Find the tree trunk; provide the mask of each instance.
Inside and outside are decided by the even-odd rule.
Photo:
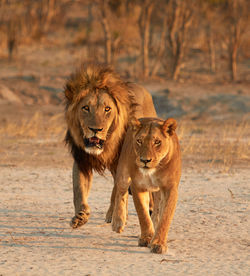
[[[229,45],[230,64],[231,78],[232,81],[236,81],[237,79],[237,56],[238,50],[240,43],[240,23],[238,22],[236,22],[234,26],[233,36],[231,40],[231,45]]]
[[[172,6],[173,4],[172,10],[173,8],[173,13],[172,17],[173,17],[170,28],[169,37],[170,47],[171,45],[173,55],[176,55],[177,49],[176,39],[176,35],[178,32],[178,27],[180,19],[180,6],[175,2],[177,1],[173,1]]]
[[[167,54],[167,59],[169,60],[166,66],[166,73],[168,77],[173,78],[178,78],[179,70],[176,70],[176,67],[179,62],[179,49],[180,33],[179,27],[181,18],[180,7],[175,0],[169,2],[166,8],[170,10],[170,16],[171,20],[168,24],[168,28],[169,30],[167,38],[168,45]]]
[[[44,27],[43,27],[45,32],[47,32],[51,24],[51,22],[55,14],[55,0],[48,0],[47,6],[47,10],[45,15],[43,16],[45,16],[45,20]]]
[[[93,27],[93,12],[92,10],[93,4],[91,1],[88,5],[88,9],[87,26],[86,37],[87,49],[88,59],[91,60],[97,60],[98,58],[98,52],[95,45],[93,45],[91,38],[91,34],[93,30],[92,31]]]
[[[110,64],[111,64],[112,58],[112,43],[110,27],[108,22],[106,8],[106,2],[107,1],[103,0],[101,2],[101,13],[102,17],[101,22],[103,27],[105,43],[105,63]]]
[[[153,11],[154,3],[153,1],[146,1],[143,6],[139,20],[139,24],[141,36],[141,50],[142,64],[143,74],[143,78],[148,78],[149,74],[149,47],[150,27],[150,23],[152,11]]]
[[[13,58],[13,53],[17,48],[17,30],[16,26],[18,25],[16,20],[10,20],[10,22],[8,22],[7,42],[8,54],[8,58],[9,62],[11,62]]]
[[[231,51],[230,52],[230,63],[231,79],[232,81],[236,81],[237,79],[237,54],[238,48],[236,44],[234,44]]]
[[[174,81],[177,81],[180,73],[181,66],[181,62],[183,55],[183,41],[182,41],[179,39],[178,38],[176,45],[176,52],[174,57],[173,70],[172,76]]]
[[[155,76],[157,73],[161,64],[161,60],[164,53],[165,48],[165,44],[167,31],[167,17],[166,13],[165,13],[163,21],[162,33],[161,34],[160,43],[158,52],[155,63],[152,69],[151,76]]]
[[[187,33],[191,24],[192,20],[192,11],[190,7],[189,8],[186,2],[186,5],[180,6],[178,3],[175,9],[176,9],[175,14],[175,19],[174,19],[176,23],[174,23],[176,31],[172,33],[171,42],[172,40],[172,48],[173,64],[172,77],[174,81],[178,80],[180,72],[181,67],[183,67],[183,60],[185,53],[186,46],[187,40]],[[178,30],[177,28],[178,25]]]
[[[209,56],[210,66],[210,70],[211,72],[215,72],[216,70],[216,65],[215,50],[214,39],[213,32],[209,26],[208,34],[208,38],[209,42],[208,40],[209,48]]]

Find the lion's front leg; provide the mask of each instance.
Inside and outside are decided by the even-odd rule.
[[[114,203],[114,209],[112,221],[112,230],[118,233],[121,233],[124,229],[126,223],[128,210],[128,190],[130,183],[130,177],[128,171],[122,166],[118,167],[118,172],[114,180],[116,189],[115,199],[113,203]]]
[[[167,246],[166,245],[168,233],[170,226],[176,207],[178,196],[178,191],[175,187],[169,190],[161,190],[161,194],[162,196],[160,205],[160,220],[157,227],[155,234],[151,242],[151,252],[160,254],[165,252],[167,250]]]
[[[92,170],[91,173],[90,171],[88,176],[86,176],[79,170],[78,166],[75,161],[73,167],[73,192],[74,198],[75,216],[72,218],[71,223],[72,228],[77,228],[83,225],[87,222],[90,215],[90,209],[87,201],[92,182]]]

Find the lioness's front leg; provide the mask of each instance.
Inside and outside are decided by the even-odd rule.
[[[141,231],[141,236],[138,243],[139,246],[147,247],[151,240],[154,234],[154,227],[151,219],[149,213],[149,193],[148,191],[144,191],[138,190],[136,186],[132,184],[131,187],[134,204],[138,215]]]
[[[166,244],[167,240],[167,237],[170,226],[176,207],[178,196],[178,189],[174,187],[170,190],[164,189],[161,190],[160,216],[160,220],[151,243],[151,252],[160,254],[165,252],[167,248]]]
[[[112,192],[110,201],[110,205],[108,210],[106,214],[105,222],[110,223],[111,223],[113,214],[114,207],[116,194],[117,188],[115,182],[112,190]]]
[[[78,166],[75,161],[73,167],[73,193],[74,199],[75,215],[72,219],[71,224],[72,228],[77,228],[81,226],[87,222],[90,214],[90,209],[88,203],[87,204],[88,197],[92,182],[92,170],[91,173],[90,171],[88,176],[86,176],[79,170]]]
[[[112,220],[112,230],[118,233],[121,233],[124,229],[126,223],[127,215],[128,194],[128,190],[122,191],[117,190],[115,201],[115,205]]]

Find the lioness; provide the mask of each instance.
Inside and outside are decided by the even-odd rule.
[[[175,120],[171,118],[164,121],[157,118],[142,118],[132,122],[125,139],[118,166],[115,180],[115,184],[117,188],[112,224],[112,229],[119,233],[123,231],[126,221],[127,190],[130,183],[135,206],[139,219],[141,230],[141,236],[139,240],[139,246],[146,246],[150,245],[152,253],[162,253],[166,251],[166,245],[167,237],[171,221],[173,217],[176,206],[178,194],[178,189],[181,173],[181,156],[179,143],[175,131],[177,124]],[[154,207],[151,221],[148,208],[149,200],[148,191],[152,191],[154,196]]]
[[[66,106],[65,111],[66,120],[68,128],[65,140],[70,147],[74,159],[73,172],[73,184],[75,215],[72,219],[71,224],[73,228],[77,228],[87,222],[90,214],[90,209],[88,203],[88,197],[92,182],[92,171],[94,170],[101,174],[107,169],[111,171],[113,177],[115,177],[119,156],[129,121],[132,116],[140,117],[145,116],[155,116],[156,114],[151,95],[141,86],[132,83],[124,82],[110,67],[92,64],[87,64],[80,67],[67,81],[65,87]],[[106,215],[106,221],[111,223],[116,188],[114,186],[111,198],[111,203],[108,211]]]

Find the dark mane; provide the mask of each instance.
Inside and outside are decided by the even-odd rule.
[[[102,174],[105,170],[105,166],[97,159],[87,153],[80,147],[76,145],[71,135],[69,129],[66,134],[65,141],[68,145],[70,149],[71,153],[79,168],[86,177],[90,177],[89,176],[92,171],[93,167],[98,173]],[[92,165],[96,164],[95,165],[95,166]]]
[[[124,134],[127,130],[129,119],[133,116],[137,106],[133,91],[131,89],[128,83],[123,81],[110,67],[101,65],[91,64],[84,64],[73,74],[72,74],[66,83],[65,88],[65,111],[68,128],[65,140],[66,144],[68,144],[73,157],[79,168],[85,176],[90,176],[92,169],[101,174],[103,174],[105,169],[115,172],[124,138]],[[105,147],[102,154],[96,156],[89,154],[84,150],[83,137],[77,116],[77,107],[82,98],[91,91],[97,91],[104,88],[116,104],[118,113],[114,121],[105,144]]]

